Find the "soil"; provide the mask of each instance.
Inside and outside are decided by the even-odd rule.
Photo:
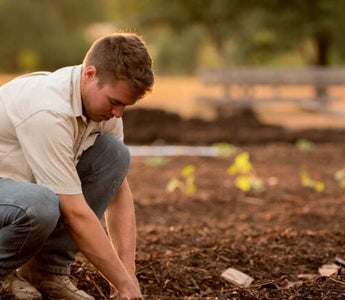
[[[335,172],[345,167],[345,131],[328,129],[308,130],[291,132],[281,127],[262,124],[252,111],[244,111],[226,119],[210,122],[199,120],[184,120],[176,115],[160,111],[134,110],[124,117],[128,144],[211,144],[215,142],[228,142],[237,146],[236,154],[228,157],[168,157],[155,163],[143,157],[133,157],[128,177],[133,191],[137,218],[137,273],[145,299],[345,299],[345,266],[340,266],[337,272],[330,276],[321,276],[317,270],[324,264],[336,263],[335,257],[345,258],[345,202],[344,189],[340,187],[334,177]],[[83,257],[79,256],[77,262],[72,265],[72,277],[80,287],[87,291],[97,299],[106,299],[109,292],[107,283]],[[226,172],[236,155],[245,151],[250,154],[250,159],[256,174],[264,183],[260,189],[244,192],[235,187],[235,176]],[[196,192],[190,196],[181,190],[167,192],[166,187],[171,178],[178,176],[186,165],[195,165]],[[243,272],[255,279],[248,287],[239,287],[221,278],[222,272],[231,267]],[[312,179],[323,182],[326,187],[321,193],[302,185],[300,173],[305,170]],[[299,137],[315,141],[314,148],[303,151],[294,144]],[[299,274],[315,274],[313,278],[305,280],[299,278]],[[11,299],[8,295],[2,294],[2,299]]]
[[[267,124],[261,121],[253,109],[247,108],[235,110],[228,116],[209,121],[195,118],[185,119],[177,114],[157,109],[140,108],[125,111],[124,117],[125,141],[128,144],[171,144],[194,145],[209,145],[214,143],[225,142],[238,145],[261,144],[275,142],[282,142],[293,143],[299,139],[307,139],[314,142],[324,143],[325,142],[345,142],[345,128],[316,128],[297,130],[290,129],[277,125]],[[332,119],[330,116],[330,124]]]

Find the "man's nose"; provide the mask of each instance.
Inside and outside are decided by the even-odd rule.
[[[124,108],[124,106],[119,106],[121,105],[114,107],[112,110],[112,115],[116,117],[116,118],[120,118],[122,115],[124,111],[125,106]]]

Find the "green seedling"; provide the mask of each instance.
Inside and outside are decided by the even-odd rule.
[[[146,158],[145,163],[147,166],[154,167],[160,167],[165,165],[166,163],[165,158],[161,156],[153,156],[155,157],[150,157]]]
[[[234,155],[236,151],[236,147],[235,146],[228,143],[216,143],[212,145],[212,146],[216,148],[217,152],[217,155],[223,157],[229,157]]]
[[[306,171],[302,171],[301,174],[301,182],[303,186],[311,189],[317,192],[320,192],[324,191],[325,187],[325,186],[323,182],[314,180],[309,177],[309,175]]]
[[[231,175],[238,175],[235,180],[236,187],[243,191],[248,191],[252,189],[256,190],[262,188],[262,182],[256,175],[253,167],[249,159],[249,154],[247,151],[236,156],[233,164],[228,168],[227,172]]]
[[[338,170],[335,174],[334,177],[338,184],[342,189],[345,189],[345,169],[340,169],[342,170]]]
[[[315,148],[315,144],[312,142],[308,140],[304,139],[298,139],[296,142],[296,146],[299,150],[306,151],[310,151],[314,149]]]
[[[179,189],[188,195],[193,195],[196,191],[197,189],[195,183],[195,178],[194,174],[195,170],[195,166],[191,165],[188,165],[182,169],[181,174],[179,177],[174,177],[170,179],[167,185],[167,191],[171,193],[177,189]]]

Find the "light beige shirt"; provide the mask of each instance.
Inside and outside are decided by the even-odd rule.
[[[0,177],[9,178],[19,181],[36,183],[46,187],[59,194],[75,194],[82,193],[80,180],[76,170],[76,166],[83,151],[93,145],[97,136],[104,133],[113,135],[123,141],[123,130],[122,119],[113,118],[108,121],[98,122],[88,121],[82,113],[82,106],[80,90],[80,84],[82,65],[59,69],[55,72],[39,72],[21,76],[0,87]]]

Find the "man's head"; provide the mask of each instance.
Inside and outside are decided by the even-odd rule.
[[[87,53],[83,63],[83,67],[94,66],[96,69],[100,87],[101,87],[105,84],[110,84],[117,80],[123,80],[127,82],[133,93],[133,98],[139,99],[145,96],[145,94],[152,91],[154,81],[154,77],[152,69],[152,60],[144,43],[136,34],[130,34],[120,33],[105,36],[95,41]]]
[[[121,117],[124,109],[126,106],[135,104],[136,101],[152,90],[154,79],[152,68],[152,60],[142,40],[136,34],[112,34],[99,39],[92,45],[84,60],[81,81],[81,93],[84,112],[88,118],[97,122],[106,121],[113,117]]]

